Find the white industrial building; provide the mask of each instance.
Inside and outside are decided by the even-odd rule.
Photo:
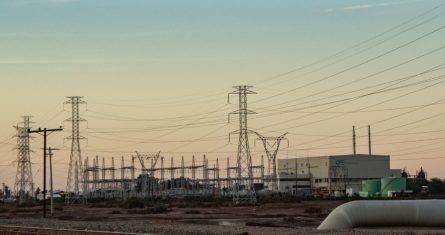
[[[401,177],[401,169],[396,170],[390,169],[390,157],[387,155],[373,155],[357,154],[355,155],[340,155],[298,158],[278,159],[277,165],[279,178],[279,188],[281,192],[293,193],[298,193],[299,190],[293,191],[291,190],[307,187],[304,185],[308,185],[312,194],[332,194],[335,192],[346,192],[350,194],[357,193],[361,190],[362,180],[373,179],[378,179],[386,177]],[[293,179],[301,179],[299,180],[292,180]]]
[[[278,175],[278,188],[280,192],[284,192],[289,194],[301,196],[307,196],[311,194],[311,191],[310,178],[309,174],[299,174],[297,175],[293,172],[283,172]]]

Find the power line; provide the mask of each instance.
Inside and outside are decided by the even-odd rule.
[[[86,131],[86,133],[136,133],[147,132],[162,131],[166,131],[182,129],[201,127],[212,125],[222,124],[225,123],[221,117],[220,119],[216,119],[207,121],[199,122],[192,122],[184,124],[171,125],[165,126],[140,127],[128,128],[129,127],[119,128],[114,128],[110,127],[102,128],[86,128],[86,129],[91,131]]]
[[[422,75],[427,74],[425,73],[436,71],[444,68],[436,68],[444,64],[443,62],[442,64],[432,67],[432,68],[417,74],[394,80],[370,86],[356,90],[343,93],[323,98],[300,103],[297,105],[310,102],[322,100],[335,97],[342,95],[348,94],[367,89],[395,82],[405,81],[412,78]],[[171,126],[160,126],[154,127],[132,128],[138,130],[144,129],[148,129],[152,130],[156,128],[162,129],[171,127],[176,129],[177,125]],[[264,108],[258,108],[264,110],[271,111],[275,111],[277,114],[285,112],[293,112],[301,109],[289,110],[270,109]],[[213,114],[216,112],[212,111],[213,112],[208,112],[200,114],[194,115],[189,115],[180,117],[170,118],[172,119],[166,118],[168,120],[179,119],[185,117],[199,116],[204,115]],[[153,119],[131,118],[127,117],[129,121],[159,121],[163,119]],[[118,120],[127,121],[127,119],[119,119],[99,117],[94,116],[90,115],[85,116],[90,117],[107,120]],[[112,116],[114,115],[102,113],[100,114],[108,116]],[[207,118],[219,117],[217,116],[208,116]],[[93,111],[89,110],[89,112],[100,113]],[[259,117],[263,117],[266,115],[259,115]],[[220,119],[214,119],[215,122]],[[92,129],[100,129],[98,128],[89,128]],[[123,117],[121,116],[114,116],[117,117]],[[327,104],[332,103],[331,101]],[[121,128],[124,129],[129,129],[127,128]],[[115,127],[111,129],[116,129]],[[420,57],[415,57],[418,58]],[[342,101],[344,100],[339,100]],[[334,101],[337,102],[339,101]],[[293,106],[295,105],[290,105]],[[289,107],[291,106],[286,106]],[[368,111],[363,111],[366,112]],[[180,119],[183,120],[185,119]]]
[[[350,114],[356,112],[354,111],[359,111],[363,110],[396,100],[409,95],[419,92],[437,85],[439,85],[445,82],[445,81],[442,81],[426,86],[407,93],[388,99],[385,100],[371,105],[366,106],[362,108],[356,109],[349,112],[336,115],[325,118],[312,121],[303,124],[297,125],[292,126],[291,128],[295,128],[309,125],[329,120],[343,116],[347,114]],[[366,96],[361,96],[350,100],[349,99],[344,101],[339,104],[323,109],[323,111],[331,109],[335,107],[337,107],[356,100]],[[294,118],[290,120],[287,120],[282,123],[287,123],[296,119]],[[289,129],[290,128],[285,128],[276,130],[277,131],[281,131]],[[272,124],[264,127],[263,128],[275,125],[278,125],[276,124]],[[431,104],[426,105],[428,106],[421,107],[416,110],[418,110],[425,107],[427,107]],[[436,102],[442,102],[443,100],[442,98],[441,100]],[[310,115],[305,115],[303,118],[308,116]],[[302,118],[302,117],[297,118],[299,119]],[[372,124],[376,124],[378,123],[374,123]],[[410,112],[409,110],[408,113]]]
[[[350,47],[344,49],[338,52],[318,60],[302,66],[296,68],[283,73],[278,74],[272,77],[267,78],[261,81],[262,82],[268,81],[285,76],[294,72],[296,72],[312,66],[323,62],[336,57],[356,48],[361,46],[378,38],[399,28],[412,22],[438,9],[444,5],[445,5],[445,3],[441,3],[434,7],[429,9],[428,10],[405,21],[386,30],[378,34],[358,43]]]
[[[208,112],[192,114],[172,117],[154,118],[141,118],[129,117],[118,115],[109,114],[109,113],[100,112],[89,109],[88,112],[104,116],[105,117],[100,117],[97,116],[95,117],[109,120],[124,121],[145,122],[157,122],[176,121],[195,120],[196,117],[207,116],[205,115],[213,114],[217,111],[222,111],[220,110],[216,110]],[[224,105],[223,107],[227,106],[228,105]]]
[[[266,109],[264,110],[271,111],[276,111],[282,113],[292,113],[311,114],[333,114],[348,113],[348,111],[301,111],[300,109],[290,110],[282,110],[270,109]],[[374,109],[357,111],[354,113],[365,113],[380,112],[384,112],[401,110],[414,108],[423,106],[424,104],[421,105],[405,106],[404,106],[388,108]],[[445,103],[445,102],[442,102],[438,103],[433,105],[440,105]]]
[[[397,84],[392,84],[384,88],[379,89],[372,92],[347,98],[340,99],[319,104],[316,104],[296,109],[293,111],[298,111],[306,109],[308,109],[331,104],[340,103],[340,104],[333,106],[314,112],[310,112],[306,115],[297,118],[299,119],[314,115],[315,114],[319,114],[331,109],[362,98],[369,96],[383,93],[400,89],[425,83],[441,79],[445,78],[444,77],[444,75],[443,75],[421,81],[408,84],[393,88],[390,88],[395,85]],[[352,112],[338,112],[336,113],[343,114],[349,114]],[[357,112],[362,112],[365,110],[355,110],[354,113]],[[297,119],[294,118],[288,121],[293,121]],[[279,112],[281,111],[277,111],[275,112]],[[412,75],[415,76],[417,75]],[[408,76],[411,77],[413,76]],[[286,110],[289,111],[291,110]],[[288,112],[283,112],[286,113]],[[331,112],[334,113],[336,112]]]
[[[265,98],[260,99],[252,103],[256,103],[260,102],[280,96],[301,89],[321,82],[337,76],[344,73],[369,63],[385,56],[399,50],[412,44],[423,39],[436,33],[445,28],[445,26],[441,26],[418,37],[401,45],[394,48],[364,61],[348,67],[333,74],[326,76],[322,78],[291,89]]]
[[[340,85],[333,88],[326,89],[322,91],[303,97],[298,98],[282,103],[283,104],[290,103],[299,100],[303,100],[307,98],[322,94],[350,85],[363,80],[371,78],[375,76],[391,70],[419,59],[431,54],[439,51],[445,48],[445,45],[434,49],[423,54],[402,62],[379,71],[358,79]],[[444,68],[442,67],[445,63],[440,64],[419,73],[390,81],[384,82],[374,85],[359,89],[355,89],[355,90],[329,96],[311,100],[290,105],[283,107],[285,108],[314,102],[328,99],[357,92],[391,83],[400,83],[425,74],[437,71]]]
[[[124,139],[126,138],[116,138],[102,137],[94,135],[88,134],[87,136],[95,137],[101,139],[106,140],[110,140],[118,142],[124,142],[140,144],[145,143],[189,143],[199,141],[217,141],[222,140],[226,138],[226,135],[207,137],[205,139],[202,137],[192,139],[172,140],[167,140],[147,139],[139,139],[139,141],[135,140],[131,141],[127,140]]]
[[[436,117],[445,115],[445,111],[444,113],[437,114],[424,118],[411,122],[394,127],[385,129],[377,132],[375,133],[381,133],[407,126],[435,118]],[[343,135],[350,132],[349,130],[347,131],[341,132],[331,135],[330,135],[314,140],[301,143],[298,145],[304,145],[325,140],[336,136]],[[348,138],[347,140],[343,140],[334,142],[333,143],[320,145],[309,148],[308,149],[312,148],[316,149],[321,146],[327,146],[348,141],[350,140]],[[356,129],[362,129],[368,126],[369,125],[365,125],[358,128]],[[399,114],[395,116],[400,116]],[[376,124],[374,123],[375,124],[370,124],[372,125]]]

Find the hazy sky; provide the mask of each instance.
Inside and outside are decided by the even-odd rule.
[[[210,159],[231,157],[235,163],[237,139],[228,144],[228,132],[238,129],[236,116],[229,125],[226,114],[237,109],[237,97],[227,104],[227,95],[234,85],[252,85],[257,94],[249,96],[249,107],[258,113],[249,118],[249,128],[267,136],[276,136],[288,131],[289,145],[284,144],[279,157],[296,156],[300,157],[352,153],[351,126],[357,125],[359,152],[367,154],[367,124],[373,125],[373,153],[392,155],[392,168],[406,168],[413,174],[423,165],[430,177],[445,177],[441,167],[444,163],[445,138],[443,80],[445,45],[445,0],[383,0],[231,1],[69,0],[0,0],[0,103],[2,110],[0,129],[1,180],[12,186],[15,179],[16,163],[14,127],[23,115],[31,115],[34,128],[65,126],[65,132],[52,134],[49,140],[51,146],[60,148],[55,157],[56,186],[64,190],[71,142],[63,139],[70,135],[69,123],[62,121],[70,117],[69,106],[62,106],[66,96],[81,95],[88,104],[82,107],[82,116],[89,121],[82,124],[82,135],[89,139],[82,143],[83,156],[112,158],[124,155],[127,160],[134,151],[147,152],[162,151],[167,158],[184,156],[188,162],[193,154],[200,158],[205,152]],[[35,134],[31,143],[34,179],[41,185],[42,160],[41,156],[42,138]],[[255,145],[251,135],[252,154],[256,163],[263,152],[260,144]]]

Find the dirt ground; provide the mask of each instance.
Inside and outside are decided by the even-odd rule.
[[[445,234],[445,228],[408,228],[404,227],[388,228],[359,228],[342,231],[319,231],[315,229],[333,209],[344,202],[340,201],[306,201],[298,203],[269,203],[257,206],[249,207],[190,208],[169,208],[167,212],[157,214],[146,213],[144,209],[97,208],[86,205],[75,205],[71,206],[57,205],[54,216],[50,216],[46,219],[41,218],[41,207],[19,208],[4,206],[0,207],[0,225],[7,225],[58,228],[86,229],[91,230],[125,232],[144,234],[256,234],[281,234],[285,235],[296,234]]]

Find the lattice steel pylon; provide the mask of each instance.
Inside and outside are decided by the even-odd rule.
[[[257,94],[249,89],[252,87],[243,85],[241,86],[233,86],[236,90],[228,94],[228,102],[230,102],[230,95],[239,95],[239,110],[229,113],[229,123],[230,121],[230,115],[234,114],[238,114],[239,118],[239,130],[229,133],[229,143],[231,134],[239,134],[236,171],[235,184],[233,188],[235,191],[233,194],[234,201],[236,204],[243,203],[256,203],[256,194],[254,188],[253,182],[252,159],[250,153],[248,134],[255,132],[248,130],[247,123],[248,114],[253,114],[256,113],[247,109],[247,94]]]
[[[283,135],[276,137],[267,137],[263,136],[258,133],[255,133],[259,136],[258,137],[257,139],[262,141],[269,162],[268,166],[270,167],[270,163],[272,163],[272,174],[270,174],[270,170],[269,167],[267,171],[268,173],[268,178],[271,182],[272,187],[272,191],[278,191],[278,187],[277,178],[278,180],[276,161],[276,157],[279,150],[280,144],[282,140],[286,140],[288,141],[285,137],[288,133],[284,133]]]
[[[71,146],[71,150],[67,183],[66,191],[69,196],[69,193],[79,194],[79,189],[82,189],[81,185],[83,181],[82,179],[83,177],[82,165],[76,167],[76,164],[81,164],[82,162],[80,142],[81,139],[85,139],[86,138],[79,135],[80,129],[79,123],[86,120],[79,116],[79,105],[87,103],[81,99],[84,97],[78,96],[70,96],[66,98],[70,99],[64,103],[67,104],[71,104],[72,108],[72,117],[64,121],[72,122],[72,135],[66,138],[72,140]],[[69,199],[67,201],[69,204]]]
[[[18,152],[17,157],[17,167],[16,178],[14,186],[14,190],[16,194],[19,198],[19,203],[21,203],[30,197],[33,197],[34,192],[34,188],[31,163],[30,156],[30,136],[28,132],[30,128],[30,116],[23,116],[23,126],[16,125],[15,127],[17,131],[17,148]]]

